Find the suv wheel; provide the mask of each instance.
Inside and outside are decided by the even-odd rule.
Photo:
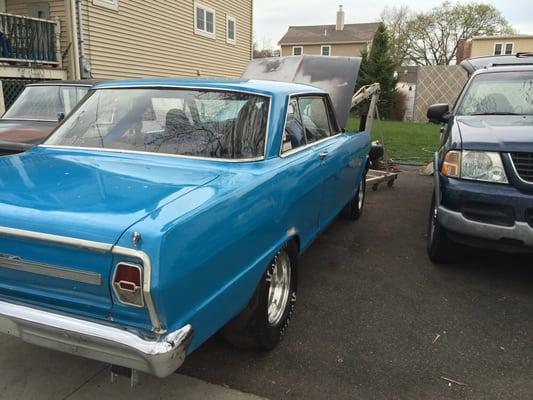
[[[427,236],[427,250],[430,260],[436,263],[445,263],[451,261],[455,251],[453,242],[448,237],[445,229],[439,224],[437,216],[438,212],[438,209],[436,205],[435,192],[432,198],[429,216]]]

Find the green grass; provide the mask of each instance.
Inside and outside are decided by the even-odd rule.
[[[433,158],[433,154],[438,149],[440,135],[439,130],[439,126],[435,124],[430,124],[393,121],[381,121],[386,157],[398,162],[422,164],[430,162]],[[372,131],[372,140],[381,140],[380,125],[380,121],[375,120]],[[347,127],[347,131],[358,130],[359,124],[359,117],[351,117],[348,122]]]

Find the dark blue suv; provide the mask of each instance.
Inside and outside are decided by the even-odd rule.
[[[470,60],[463,65],[472,75],[451,111],[447,104],[432,105],[428,110],[428,118],[431,122],[444,123],[441,146],[435,157],[435,189],[431,205],[427,239],[428,256],[435,262],[447,262],[454,254],[454,247],[457,243],[512,252],[533,252],[533,55],[520,54],[516,56],[487,58]]]

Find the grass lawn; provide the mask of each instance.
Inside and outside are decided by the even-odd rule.
[[[381,121],[383,136],[383,142],[385,146],[386,157],[398,162],[422,164],[430,162],[433,158],[433,154],[438,149],[440,135],[439,130],[439,125],[433,124],[392,121]],[[380,126],[380,122],[375,120],[373,125],[372,134],[372,140],[381,140]],[[359,124],[359,117],[351,117],[348,122],[347,130],[358,130]]]

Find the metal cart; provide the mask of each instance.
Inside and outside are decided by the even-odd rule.
[[[371,132],[374,119],[377,118],[380,123],[378,107],[377,108],[380,92],[380,83],[375,83],[363,87],[358,90],[352,98],[352,108],[364,101],[370,99],[370,104],[364,127],[365,132]],[[387,184],[388,187],[393,187],[395,182],[398,177],[398,173],[390,170],[382,170],[370,169],[367,174],[366,181],[367,187],[371,186],[374,191],[378,189],[380,184]],[[383,135],[381,131],[381,142],[383,145]]]

